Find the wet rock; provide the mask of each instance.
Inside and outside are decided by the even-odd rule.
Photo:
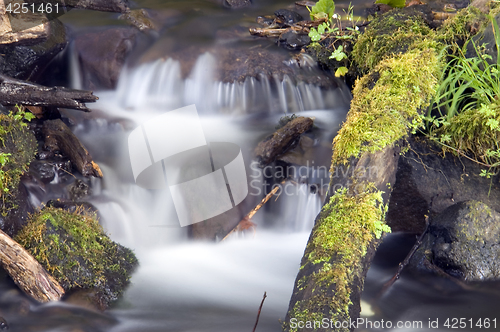
[[[308,45],[311,41],[310,37],[304,33],[298,33],[292,30],[290,30],[281,34],[277,42],[281,46],[285,47],[286,49],[293,50],[300,50],[304,46]]]
[[[152,30],[158,30],[148,13],[145,9],[137,9],[121,15],[119,18],[127,21],[133,26],[140,30],[140,31],[145,32]]]
[[[284,9],[279,9],[274,12],[275,16],[281,21],[282,21],[286,24],[292,24],[303,20],[303,17],[298,13],[290,10]]]
[[[91,195],[92,191],[88,184],[87,184],[81,180],[77,179],[69,186],[68,190],[69,190],[70,199],[74,201],[78,201],[83,199]]]
[[[115,88],[122,68],[128,55],[130,54],[136,42],[138,31],[131,27],[119,27],[85,33],[76,37],[75,42],[75,51],[78,57],[82,74],[82,83],[84,88],[93,90],[98,88],[107,89]]]
[[[412,260],[413,265],[425,269],[425,263],[421,260],[426,260],[452,276],[467,281],[475,281],[496,280],[500,279],[500,245],[498,241],[500,234],[500,214],[481,202],[475,201],[467,201],[452,205],[431,221],[428,233],[425,237],[423,243]]]
[[[6,320],[2,317],[0,317],[0,330],[8,330],[9,328],[9,327]]]
[[[489,179],[479,176],[481,172],[481,166],[465,158],[460,158],[448,153],[444,157],[440,155],[441,148],[422,138],[415,139],[409,137],[410,149],[399,158],[396,180],[394,184],[386,220],[394,232],[399,231],[421,233],[425,228],[425,216],[434,217],[456,203],[471,200],[477,200],[486,204],[494,210],[500,213],[500,189],[499,176]]]
[[[94,289],[96,295],[94,299],[95,304],[99,309],[104,310],[122,294],[129,283],[131,275],[138,263],[136,258],[132,251],[110,240],[101,227],[95,215],[88,211],[83,215],[76,214],[52,207],[46,207],[40,212],[32,215],[28,224],[20,231],[15,240],[36,256],[45,269],[50,272],[67,292],[78,289]]]
[[[252,4],[251,0],[224,0],[224,4],[225,6],[233,9],[237,9],[246,7],[251,5]]]
[[[50,32],[47,38],[41,39],[44,41],[34,44],[24,45],[21,43],[15,46],[7,45],[0,45],[0,72],[8,76],[19,79],[29,79],[32,81],[36,80],[46,67],[51,60],[64,49],[67,43],[64,25],[58,19],[48,21],[47,25]]]
[[[44,183],[49,183],[53,180],[55,176],[55,172],[54,165],[47,161],[38,160],[34,160],[30,165],[30,172]]]

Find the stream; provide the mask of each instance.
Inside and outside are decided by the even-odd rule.
[[[140,263],[123,298],[104,313],[99,313],[72,302],[40,305],[29,302],[8,282],[0,283],[0,308],[12,331],[108,331],[113,332],[138,331],[221,332],[252,331],[263,294],[267,293],[256,331],[280,332],[280,320],[284,319],[301,259],[315,218],[322,207],[325,191],[311,189],[311,184],[328,184],[328,175],[314,171],[330,168],[331,141],[345,118],[351,97],[349,90],[343,81],[323,72],[308,57],[303,57],[304,65],[298,66],[292,61],[286,64],[297,76],[247,78],[229,84],[218,76],[217,57],[211,50],[214,44],[220,50],[236,48],[246,50],[258,48],[292,58],[270,40],[258,39],[238,33],[253,25],[257,15],[270,14],[292,2],[256,0],[248,10],[230,11],[214,1],[137,0],[136,5],[159,11],[175,9],[176,15],[157,36],[144,38],[140,47],[135,49],[114,90],[94,91],[100,101],[88,106],[93,110],[92,117],[76,111],[65,111],[64,115],[76,124],[73,129],[103,170],[104,178],[92,180],[93,195],[87,200],[98,208],[102,225],[113,240],[134,250]],[[146,190],[136,185],[133,178],[127,144],[129,133],[140,124],[166,112],[192,104],[196,105],[207,142],[233,142],[241,148],[250,185],[248,197],[234,213],[240,218],[264,197],[266,180],[252,162],[253,149],[259,141],[272,132],[282,116],[294,114],[314,117],[315,129],[311,139],[313,145],[303,165],[309,172],[292,184],[289,191],[272,199],[252,219],[257,229],[234,234],[222,242],[191,238],[186,227],[180,227],[170,192],[166,190]],[[368,274],[361,315],[375,322],[382,320],[422,322],[422,326],[390,329],[397,331],[448,330],[442,326],[446,318],[496,319],[499,296],[487,290],[464,290],[451,282],[429,278],[421,280],[405,274],[383,296],[379,294],[384,282],[390,279],[415,241],[414,234],[392,234],[386,238]],[[122,25],[115,14],[73,10],[60,18],[76,33],[90,27]],[[81,88],[81,75],[77,61],[72,61],[71,74],[74,88]],[[329,81],[329,87],[300,80],[298,76]],[[382,327],[362,325],[357,331],[380,331]],[[187,73],[179,48],[192,62]],[[367,4],[355,2],[355,10],[359,15]],[[221,38],[215,31],[231,31],[230,37]],[[439,328],[430,328],[429,322],[440,319]],[[338,1],[339,8],[347,8],[348,2]]]

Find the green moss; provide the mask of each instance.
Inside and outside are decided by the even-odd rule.
[[[2,204],[1,211],[2,215],[6,216],[9,211],[18,208],[15,200],[21,175],[28,170],[29,164],[34,158],[36,150],[36,141],[34,136],[23,121],[23,117],[16,116],[12,113],[8,114],[0,114],[0,154],[6,157],[6,161],[0,170],[0,195]]]
[[[488,21],[487,16],[477,8],[472,6],[469,6],[457,12],[457,14],[444,21],[441,27],[437,30],[436,37],[437,38],[444,43],[449,44],[455,43],[461,44],[472,37],[476,33],[483,28],[484,28]]]
[[[383,203],[382,192],[375,189],[373,185],[367,185],[363,193],[357,194],[351,193],[345,188],[337,191],[324,206],[319,219],[314,226],[311,237],[305,252],[305,264],[312,265],[316,272],[307,277],[300,280],[301,285],[308,285],[315,288],[307,291],[313,294],[308,299],[296,302],[295,306],[289,314],[291,318],[307,320],[320,320],[324,316],[336,321],[349,320],[349,308],[352,304],[351,299],[351,287],[354,283],[355,278],[362,280],[361,272],[362,266],[361,262],[367,252],[369,244],[375,239],[379,239],[383,232],[390,232],[390,228],[384,222],[387,207]],[[324,296],[324,290],[334,290],[334,298]]]
[[[435,39],[435,35],[431,29],[426,25],[421,15],[417,13],[411,14],[405,9],[395,9],[374,19],[366,30],[358,39],[353,49],[352,56],[357,65],[362,72],[367,72],[371,70],[381,61],[386,58],[415,49],[423,50],[430,47],[435,48],[439,47],[439,43]]]
[[[406,53],[383,61],[369,74],[357,81],[353,91],[354,98],[351,102],[351,107],[346,120],[334,141],[333,165],[346,164],[351,157],[357,157],[364,152],[376,152],[406,136],[408,130],[411,125],[418,126],[422,121],[418,116],[420,110],[427,107],[435,92],[435,88],[443,66],[434,49],[430,48],[425,50],[414,49]]]
[[[137,260],[131,251],[113,242],[105,234],[96,217],[95,213],[81,209],[74,213],[51,207],[46,207],[42,212],[32,215],[27,225],[20,231],[15,240],[23,246],[55,277],[65,290],[76,288],[101,288],[102,294],[112,300],[116,299],[129,281],[131,271],[137,265]]]

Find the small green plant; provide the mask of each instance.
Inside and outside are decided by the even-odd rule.
[[[321,41],[327,37],[332,36],[334,41],[331,45],[333,51],[329,59],[333,59],[339,62],[344,62],[344,65],[336,69],[335,76],[344,76],[348,71],[345,63],[348,58],[347,54],[344,51],[346,47],[345,41],[349,40],[353,41],[359,33],[359,29],[354,21],[353,7],[350,3],[346,12],[344,9],[345,19],[351,22],[352,26],[342,27],[342,16],[334,13],[335,7],[333,0],[320,0],[316,5],[309,9],[311,18],[313,20],[327,20],[315,28],[311,28],[309,34],[312,42],[317,42]],[[335,47],[335,41],[340,41],[341,45]]]
[[[426,134],[433,140],[442,146],[445,151],[450,151],[474,161],[489,169],[481,171],[480,176],[490,178],[498,173],[500,165],[500,36],[498,24],[494,18],[490,17],[495,38],[495,44],[497,52],[497,62],[491,63],[492,57],[486,53],[484,45],[478,46],[472,39],[468,40],[462,48],[458,48],[457,54],[452,54],[437,90],[433,106],[429,110],[426,116],[422,117],[426,125]],[[476,56],[467,58],[466,53],[467,46],[471,44]]]
[[[406,3],[406,1],[404,0],[378,0],[374,2],[377,4],[385,4],[390,6],[394,8],[401,8],[405,7]]]

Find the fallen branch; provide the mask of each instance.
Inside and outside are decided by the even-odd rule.
[[[23,291],[34,299],[40,302],[58,301],[64,294],[64,290],[54,278],[46,272],[46,271],[25,249],[6,234],[0,230],[0,261],[5,270],[19,287]]]
[[[255,324],[252,332],[255,332],[257,327],[261,311],[264,301],[267,296],[267,294],[268,293],[264,292],[263,298],[259,307],[259,308]]]
[[[98,98],[91,91],[77,90],[60,87],[48,87],[20,80],[16,79],[0,74],[0,104],[7,106],[21,105],[38,106],[49,106],[74,109],[86,111],[90,111],[84,104],[88,102],[95,102]]]
[[[428,218],[427,215],[425,219],[426,225],[425,229],[423,232],[418,238],[416,242],[402,263],[400,263],[396,272],[394,276],[387,282],[384,285],[378,296],[379,298],[397,281],[400,277],[403,270],[409,263],[411,259],[422,243],[423,240],[428,230],[429,224]]]
[[[276,185],[261,201],[257,206],[253,209],[234,227],[221,241],[221,242],[227,239],[232,233],[245,230],[251,228],[255,229],[256,225],[252,222],[251,223],[251,219],[260,208],[279,190],[280,186],[285,183],[284,179],[280,184],[280,185]]]

